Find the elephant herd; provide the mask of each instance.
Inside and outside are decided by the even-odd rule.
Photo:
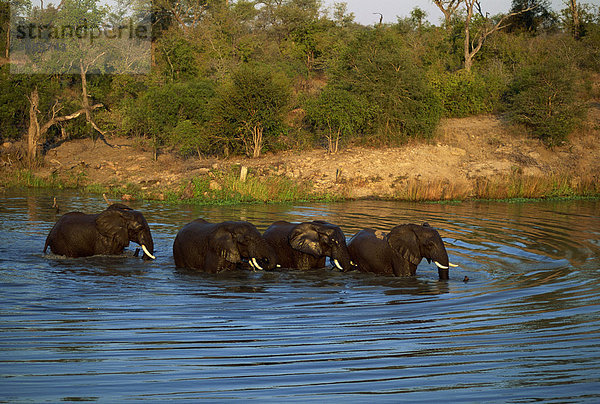
[[[448,255],[439,233],[428,225],[404,224],[394,227],[387,233],[371,229],[365,229],[358,232],[348,241],[339,226],[320,220],[300,223],[278,221],[269,226],[262,235],[254,225],[246,221],[229,221],[218,223],[211,223],[203,219],[196,219],[181,228],[175,238],[173,245],[173,258],[177,267],[213,273],[237,269],[272,270],[277,268],[302,270],[325,267],[327,256],[339,271],[355,270],[388,276],[415,276],[418,263],[424,258],[437,266],[439,279],[448,279],[450,267],[457,266],[449,262]],[[143,259],[154,259],[154,244],[148,223],[141,212],[134,210],[123,204],[115,203],[99,214],[86,214],[79,212],[68,213],[59,218],[51,230],[45,242],[44,253],[49,246],[53,254],[75,257],[121,254],[131,240],[140,245],[144,253]]]

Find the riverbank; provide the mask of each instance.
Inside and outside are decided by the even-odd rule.
[[[154,161],[152,150],[139,139],[116,137],[108,138],[108,143],[83,139],[66,142],[47,152],[43,165],[32,170],[22,170],[15,164],[5,163],[2,168],[2,186],[39,186],[81,188],[91,192],[106,193],[125,200],[138,198],[201,203],[293,201],[374,198],[418,201],[596,196],[600,194],[600,148],[597,141],[600,130],[600,108],[591,108],[586,125],[571,136],[568,144],[550,150],[538,141],[505,126],[501,119],[493,115],[443,120],[433,141],[429,143],[411,143],[398,147],[381,149],[362,147],[350,147],[331,155],[322,149],[268,153],[256,160],[243,157],[182,159],[172,152],[164,152]],[[248,169],[245,179],[242,172]]]

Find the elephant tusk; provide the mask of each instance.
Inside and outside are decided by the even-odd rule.
[[[341,265],[340,264],[337,259],[333,259],[333,262],[336,267],[340,270],[343,271],[343,269]]]
[[[142,249],[147,256],[154,260],[155,259],[157,258],[151,254],[145,246],[145,245],[141,244],[143,245],[141,245]]]
[[[434,261],[435,265],[440,269],[449,269],[449,267],[445,266],[444,266],[438,262],[436,261]]]
[[[258,263],[256,259],[257,258],[252,258],[250,261],[256,269],[260,270],[264,270],[263,269]]]
[[[459,265],[451,263],[449,263],[449,266],[452,267],[459,267]]]
[[[249,263],[253,271],[256,271],[256,268],[253,263],[252,260],[249,260]]]

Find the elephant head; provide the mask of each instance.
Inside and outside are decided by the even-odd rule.
[[[193,269],[213,273],[236,269],[241,264],[247,262],[254,269],[272,269],[276,266],[277,260],[275,252],[259,232],[254,225],[246,221],[229,221],[218,223],[211,223],[203,219],[196,219],[183,227],[178,233],[173,244],[173,255],[176,267]]]
[[[139,244],[144,252],[144,259],[150,258],[155,259],[153,255],[154,249],[153,241],[149,226],[145,218],[141,212],[134,210],[123,204],[118,203],[110,205],[103,213],[98,214],[95,220],[96,228],[101,235],[108,239],[110,245],[115,245],[122,246],[121,249],[128,245],[130,241]]]
[[[439,279],[449,279],[449,274],[448,270],[450,266],[457,266],[449,262],[448,255],[441,237],[438,232],[426,222],[422,226],[414,224],[407,224],[396,226],[386,235],[385,239],[392,249],[398,253],[407,261],[416,267],[424,257],[429,263],[434,262],[438,269]]]
[[[248,222],[244,221],[236,222],[225,222],[215,225],[213,234],[211,236],[212,242],[209,242],[209,248],[211,248],[213,253],[224,258],[229,263],[240,264],[245,258],[253,269],[264,270],[262,269],[270,270],[276,267],[276,256],[272,248],[264,239],[255,226]]]
[[[290,233],[288,238],[289,244],[292,248],[315,257],[323,257],[328,256],[339,270],[346,271],[350,270],[352,266],[349,253],[344,234],[341,229],[337,226],[324,221],[313,221],[297,224]]]

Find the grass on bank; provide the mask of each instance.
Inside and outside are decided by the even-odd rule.
[[[164,199],[170,202],[179,202],[183,200],[190,203],[205,204],[265,203],[307,201],[332,201],[338,199],[334,195],[324,194],[317,194],[312,191],[312,184],[305,181],[298,182],[284,176],[257,177],[249,174],[245,180],[240,179],[239,168],[233,167],[229,172],[212,171],[207,176],[195,177],[180,186],[179,190],[168,192]]]
[[[600,184],[593,176],[579,177],[562,174],[555,174],[543,177],[525,175],[518,173],[514,174],[491,177],[481,177],[470,183],[451,183],[447,180],[440,180],[428,182],[424,182],[417,179],[408,180],[404,186],[397,190],[393,199],[409,201],[447,201],[478,200],[517,200],[588,197],[600,197]]]
[[[296,181],[284,176],[256,177],[251,172],[243,182],[240,178],[239,167],[234,166],[230,171],[224,172],[215,170],[205,175],[192,178],[174,189],[169,189],[156,187],[144,188],[138,184],[129,183],[108,185],[98,184],[86,184],[85,175],[58,176],[56,173],[47,178],[38,177],[29,170],[14,170],[12,175],[1,180],[0,185],[9,188],[25,187],[30,188],[66,189],[77,189],[87,193],[98,194],[107,194],[114,198],[125,200],[160,200],[170,203],[217,204],[296,202],[305,201],[334,201],[343,199],[333,194],[323,193],[315,193],[312,189],[312,184],[305,181]]]
[[[341,194],[325,193],[321,194],[313,192],[311,183],[304,181],[297,181],[284,176],[259,177],[249,174],[245,181],[240,180],[239,167],[234,166],[229,172],[212,171],[206,175],[192,178],[175,189],[151,188],[143,189],[140,185],[131,183],[107,185],[95,184],[85,185],[85,175],[71,175],[64,178],[54,174],[47,178],[38,177],[28,170],[17,170],[1,179],[0,184],[4,187],[18,187],[64,189],[78,189],[88,193],[99,194],[105,193],[115,198],[126,200],[160,200],[170,203],[217,204],[262,203],[317,201],[331,202],[348,199]],[[592,176],[582,177],[556,174],[544,177],[530,176],[516,172],[509,175],[481,178],[469,183],[452,183],[446,179],[426,182],[415,179],[408,179],[404,184],[397,186],[395,194],[389,199],[415,202],[424,201],[502,200],[524,200],[558,198],[600,197],[600,185],[597,179]]]

